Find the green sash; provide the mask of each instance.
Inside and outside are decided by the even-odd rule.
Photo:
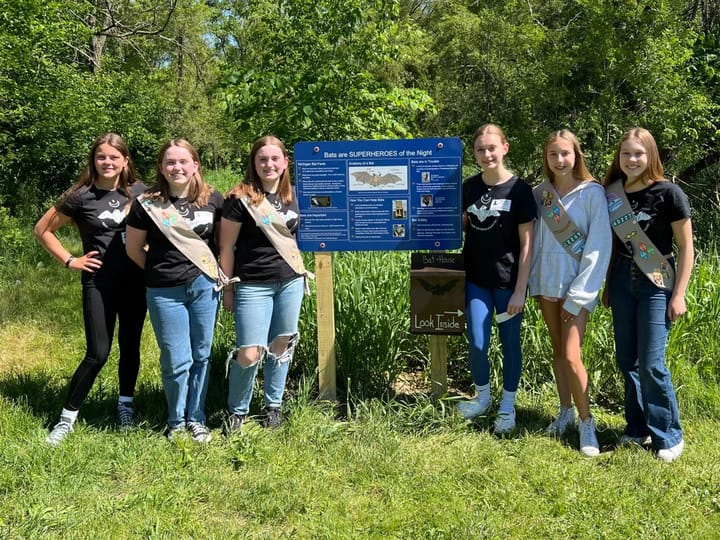
[[[635,263],[651,282],[661,289],[672,290],[674,285],[675,275],[674,269],[668,261],[668,257],[660,253],[640,226],[629,202],[621,180],[618,180],[606,187],[606,196],[612,229],[617,236],[630,250]]]

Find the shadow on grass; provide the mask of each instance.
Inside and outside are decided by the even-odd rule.
[[[9,401],[28,408],[35,417],[44,419],[45,426],[49,428],[56,423],[66,398],[68,381],[61,379],[45,371],[33,371],[24,373],[11,373],[0,378],[0,394]],[[117,396],[96,386],[82,405],[79,416],[89,424],[102,428],[113,428],[117,426]],[[164,426],[165,404],[164,395],[159,385],[149,384],[141,384],[136,391],[135,398],[136,419],[138,423],[145,423],[151,426]]]

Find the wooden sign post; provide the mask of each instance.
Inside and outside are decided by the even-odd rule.
[[[318,348],[319,388],[319,399],[336,401],[336,367],[335,334],[334,291],[332,268],[332,253],[315,252],[315,267],[317,298],[317,326]]]

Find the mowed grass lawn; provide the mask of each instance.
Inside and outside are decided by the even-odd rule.
[[[578,453],[576,433],[561,442],[542,434],[556,409],[553,384],[520,389],[518,404],[518,430],[510,437],[498,438],[491,434],[492,416],[467,424],[454,412],[453,397],[434,403],[423,393],[381,401],[352,399],[343,406],[313,400],[315,380],[295,381],[286,406],[287,422],[278,430],[268,431],[251,422],[243,434],[226,441],[220,431],[226,388],[222,358],[226,351],[215,351],[207,409],[214,439],[207,445],[195,445],[188,438],[170,442],[163,436],[165,409],[153,332],[148,322],[143,340],[143,363],[135,405],[140,427],[124,433],[116,428],[117,358],[115,349],[85,405],[75,431],[59,448],[48,448],[43,439],[57,419],[69,379],[84,351],[78,280],[45,260],[44,268],[29,267],[0,284],[0,538],[297,538],[301,539],[414,538],[476,539],[481,538],[720,538],[720,426],[716,408],[704,411],[694,386],[677,386],[688,447],[678,462],[664,465],[640,447],[616,448],[623,425],[621,411],[594,405],[603,453],[595,459],[584,458]],[[717,388],[704,391],[717,404]]]

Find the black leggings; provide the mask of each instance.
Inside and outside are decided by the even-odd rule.
[[[140,366],[140,341],[146,313],[146,299],[144,286],[133,283],[122,286],[107,286],[99,287],[93,284],[83,284],[83,310],[86,341],[86,354],[70,381],[65,408],[69,410],[78,410],[90,391],[100,371],[107,361],[110,353],[116,319],[118,323],[118,339],[119,355],[118,370],[120,395],[133,397]]]

